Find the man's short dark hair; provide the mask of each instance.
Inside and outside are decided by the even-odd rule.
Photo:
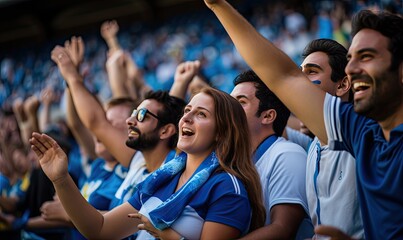
[[[253,82],[256,89],[255,95],[259,100],[259,106],[257,111],[255,115],[258,117],[260,116],[262,112],[271,109],[275,109],[277,116],[273,123],[273,129],[277,136],[281,136],[287,123],[288,119],[290,115],[290,111],[288,109],[278,98],[262,81],[256,74],[253,70],[248,70],[238,75],[234,80],[234,84],[235,86],[241,83],[246,82]]]
[[[375,13],[369,10],[363,10],[354,15],[352,22],[352,30],[351,34],[353,37],[361,30],[366,28],[374,30],[380,33],[389,39],[389,44],[388,49],[392,55],[391,64],[390,70],[397,70],[399,66],[402,62],[403,54],[403,19],[401,16],[393,14],[386,12]],[[372,41],[369,38],[368,41]]]
[[[336,41],[329,39],[317,39],[310,42],[305,48],[301,56],[305,59],[309,55],[315,52],[324,52],[328,56],[329,60],[329,64],[332,70],[331,79],[333,82],[337,82],[343,79],[346,75],[345,68],[347,64],[347,60],[346,56],[348,52],[346,48]]]

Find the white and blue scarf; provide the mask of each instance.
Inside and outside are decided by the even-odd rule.
[[[189,201],[198,190],[208,179],[212,173],[216,170],[219,165],[215,152],[212,152],[200,165],[192,176],[179,190],[169,197],[166,201],[162,203],[156,208],[149,213],[151,223],[158,229],[162,230],[171,226],[175,220],[179,217]],[[142,182],[137,187],[141,199],[148,199],[162,186],[166,184],[166,182],[170,181],[179,173],[183,171],[186,165],[187,154],[182,152],[181,154],[162,166],[150,175]]]

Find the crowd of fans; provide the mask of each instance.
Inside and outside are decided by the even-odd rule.
[[[197,14],[179,16],[151,30],[139,23],[121,30],[118,37],[124,49],[129,51],[139,68],[143,70],[146,82],[154,89],[169,89],[172,84],[176,65],[185,60],[201,60],[204,74],[214,86],[227,92],[231,91],[232,85],[225,79],[232,79],[242,70],[247,67],[217,21],[205,12]],[[273,42],[291,57],[298,65],[301,61],[301,54],[305,45],[314,38],[326,38],[335,39],[346,47],[349,41],[350,23],[351,14],[364,7],[377,7],[377,5],[363,5],[360,1],[354,6],[343,1],[321,2],[315,4],[317,12],[313,14],[294,9],[278,1],[274,3],[249,6],[250,21],[254,24],[261,34]],[[35,95],[39,96],[40,91],[48,86],[54,89],[58,98],[64,87],[63,81],[49,58],[50,44],[35,49],[14,50],[1,57],[0,105],[2,110],[9,110],[12,103],[15,99]],[[107,46],[97,33],[84,35],[86,43],[85,58],[83,69],[88,85],[93,92],[99,93],[103,100],[110,98],[110,92],[106,86],[107,81],[104,64],[106,60]],[[308,20],[306,16],[311,16]]]
[[[100,202],[90,198],[91,189],[102,174],[116,185],[122,188],[117,199],[101,196],[107,198],[103,211],[111,210],[109,201],[122,203],[129,189],[123,189],[125,176],[130,174],[132,159],[140,158],[137,153],[141,151],[145,162],[141,169],[141,181],[158,168],[149,170],[148,147],[127,143],[131,150],[116,140],[127,139],[127,127],[124,121],[130,126],[137,125],[131,122],[143,122],[147,114],[161,121],[150,109],[150,99],[164,103],[172,101],[172,107],[181,113],[185,101],[194,95],[190,87],[186,93],[188,83],[183,83],[186,74],[192,73],[192,82],[200,81],[202,86],[209,85],[229,94],[234,88],[233,80],[249,68],[218,20],[208,12],[198,12],[197,14],[177,16],[165,23],[151,29],[139,23],[123,27],[114,22],[105,21],[97,33],[85,34],[80,38],[74,37],[58,45],[64,45],[63,49],[54,48],[50,59],[51,48],[46,45],[38,50],[30,49],[8,51],[0,60],[0,231],[8,238],[18,239],[23,234],[25,239],[75,239],[84,237],[77,232],[70,231],[75,218],[63,210],[51,183],[39,166],[38,158],[30,148],[30,144],[37,146],[37,141],[45,145],[53,142],[49,138],[37,135],[29,142],[32,132],[45,132],[61,146],[69,158],[69,172],[84,197],[93,206]],[[341,1],[313,1],[314,12],[287,5],[280,1],[269,2],[261,1],[243,6],[240,10],[261,35],[285,53],[295,64],[300,65],[304,60],[304,48],[315,39],[333,39],[346,48],[351,44],[351,21],[353,14],[363,9],[377,10],[386,8],[394,12],[402,13],[402,6],[393,1],[356,1],[352,3]],[[224,102],[234,104],[219,92],[205,90],[202,95],[219,98]],[[124,105],[126,110],[119,110],[122,118],[114,122],[107,114]],[[149,89],[170,91],[171,97],[145,94]],[[133,82],[120,85],[114,79],[118,78],[122,69],[127,79],[133,78]],[[47,219],[44,210],[50,206],[58,211],[54,219]],[[165,160],[157,164],[166,163],[174,153],[172,145],[168,144]],[[139,212],[132,216],[143,221],[143,229],[154,236],[142,219],[143,215]],[[255,172],[251,170],[248,174],[253,177],[242,182],[254,181]],[[179,124],[179,119],[173,119],[171,123],[177,125],[190,120],[184,119]],[[148,107],[139,108],[129,117],[127,113],[138,106]],[[130,199],[131,205],[141,207],[141,203]],[[251,224],[258,228],[259,215]],[[198,106],[199,93],[192,103]],[[136,135],[135,128],[130,128],[129,134]],[[137,92],[130,92],[130,84],[135,87]],[[262,203],[256,200],[256,206],[247,206],[258,208]],[[238,177],[243,173],[228,171]],[[68,62],[63,62],[66,54],[70,56]],[[80,120],[71,122],[71,115]],[[186,155],[192,156],[184,145]],[[163,167],[157,174],[165,174]],[[81,87],[70,86],[79,82]],[[96,118],[106,113],[104,119]],[[32,229],[20,233],[20,229]],[[41,148],[36,153],[40,158]],[[215,154],[208,156],[214,160]],[[177,156],[173,161],[181,161]],[[112,135],[120,138],[110,139]],[[182,100],[177,103],[175,97]],[[120,99],[115,102],[109,99]]]

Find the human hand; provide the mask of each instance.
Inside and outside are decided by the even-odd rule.
[[[73,36],[70,41],[68,39],[65,43],[64,46],[70,57],[74,65],[77,69],[79,69],[79,65],[83,62],[84,58],[84,53],[85,47],[84,42],[80,36],[79,37]]]
[[[115,37],[119,30],[119,27],[115,19],[111,21],[106,21],[103,23],[102,23],[100,31],[101,32],[101,36],[107,41],[107,40]]]
[[[178,65],[176,69],[174,80],[176,82],[184,84],[188,84],[199,71],[200,67],[200,61],[198,60],[194,61],[189,61],[183,62]]]
[[[316,227],[315,228],[315,234],[318,235],[323,236],[330,237],[330,240],[351,240],[354,238],[352,238],[345,233],[343,232],[339,229],[335,227],[324,225],[320,225]],[[316,237],[312,238],[315,239],[315,238]]]
[[[51,104],[55,99],[55,95],[53,89],[51,87],[47,87],[41,91],[41,102],[45,105],[51,105]]]
[[[36,115],[39,107],[40,103],[38,99],[35,95],[32,95],[25,100],[24,105],[24,110],[26,114]]]
[[[50,180],[54,183],[60,181],[64,179],[68,176],[68,161],[67,156],[61,148],[54,139],[45,134],[40,134],[35,132],[32,133],[32,137],[29,141],[31,145],[31,148],[39,158],[39,162],[43,170]]]
[[[65,80],[68,81],[76,79],[82,79],[79,75],[78,71],[71,58],[68,52],[65,48],[60,46],[56,46],[52,51],[51,54],[51,58],[58,66],[60,72]]]
[[[12,105],[12,108],[15,115],[17,119],[20,123],[20,124],[25,122],[27,121],[27,117],[24,108],[24,102],[22,98],[19,98],[15,99]]]
[[[58,198],[53,198],[56,199],[52,201],[48,201],[44,203],[43,203],[40,209],[42,218],[46,220],[53,220],[66,221],[70,221],[70,219]]]
[[[160,230],[156,229],[149,220],[149,219],[140,213],[138,212],[139,213],[128,214],[128,217],[132,218],[136,218],[140,220],[141,222],[142,223],[138,225],[138,229],[147,231],[149,234],[158,239],[159,237]]]

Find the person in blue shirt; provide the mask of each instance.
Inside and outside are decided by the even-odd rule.
[[[245,114],[240,104],[228,94],[211,88],[205,88],[199,94],[195,95],[186,107],[179,124],[179,135],[178,146],[183,152],[157,170],[139,185],[133,199],[103,215],[87,203],[82,197],[67,172],[67,157],[52,139],[44,134],[34,133],[30,141],[32,148],[38,156],[42,167],[54,184],[60,200],[76,227],[87,237],[93,239],[120,239],[140,229],[158,238],[221,239],[233,239],[262,226],[265,220],[265,211],[262,200],[262,193],[259,178],[251,159],[248,128]],[[60,54],[56,48],[52,54]],[[129,221],[128,216],[135,217]]]
[[[321,89],[313,85],[288,56],[263,37],[225,0],[205,0],[206,5],[214,12],[230,36],[238,50],[248,64],[266,84],[299,119],[323,142],[328,143],[330,149],[347,150],[357,160],[357,188],[366,239],[403,239],[403,215],[399,214],[403,209],[403,143],[402,139],[403,125],[403,20],[401,16],[384,13],[377,14],[367,10],[360,11],[352,20],[352,42],[347,55],[348,63],[345,70],[354,92],[354,104],[341,103],[339,99],[331,96]],[[319,235],[326,235],[336,238],[350,238],[347,234],[336,228],[325,226],[319,226],[314,231]]]
[[[327,144],[321,143],[317,136],[311,138],[304,134],[311,135],[309,130],[302,123],[301,127],[303,131],[300,132],[287,128],[287,138],[305,148],[308,152],[306,174],[306,192],[309,211],[314,227],[322,224],[337,227],[354,238],[361,239],[365,237],[358,197],[356,185],[356,160],[348,151],[331,150]],[[331,39],[315,39],[308,44],[305,48],[302,55],[304,60],[301,66],[302,72],[318,87],[330,94],[339,97],[342,102],[352,101],[352,96],[351,85],[344,71],[347,61],[346,57],[347,51],[342,45]]]

